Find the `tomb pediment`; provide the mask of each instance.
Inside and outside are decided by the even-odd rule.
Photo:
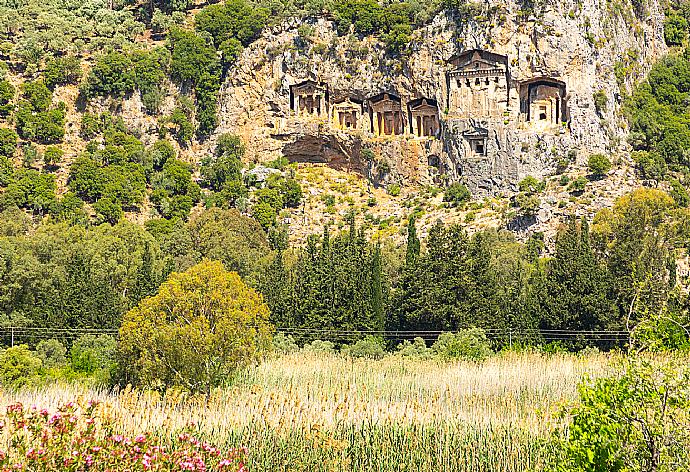
[[[480,139],[488,137],[488,129],[480,127],[474,127],[463,132],[463,137],[467,139]]]
[[[506,71],[508,67],[508,60],[507,56],[502,55],[478,49],[472,49],[452,57],[447,61],[452,67],[453,71],[484,71],[500,69]]]
[[[426,113],[424,112],[432,113],[436,113],[438,110],[437,102],[435,100],[424,98],[413,100],[408,103],[409,109],[414,112],[419,112]]]
[[[312,80],[306,80],[306,81],[296,84],[289,86],[293,94],[307,94],[322,93],[327,90],[327,85],[323,83],[319,83]]]

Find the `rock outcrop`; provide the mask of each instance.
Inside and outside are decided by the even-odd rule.
[[[495,194],[514,191],[519,180],[529,174],[541,179],[559,166],[584,162],[593,152],[624,153],[626,128],[618,113],[624,90],[667,50],[663,38],[663,15],[656,0],[646,5],[646,12],[637,12],[627,1],[602,3],[593,0],[552,2],[527,13],[518,1],[491,1],[485,4],[483,15],[470,20],[441,14],[416,33],[405,58],[390,57],[377,39],[338,35],[333,22],[319,17],[307,23],[291,20],[266,32],[244,52],[221,90],[218,133],[233,132],[244,138],[251,162],[267,162],[283,156],[293,161],[326,163],[334,167],[357,171],[376,184],[427,184],[463,180],[477,194]]]

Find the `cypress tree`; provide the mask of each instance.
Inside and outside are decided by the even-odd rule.
[[[419,256],[421,246],[420,241],[417,236],[416,225],[416,220],[414,215],[410,215],[408,222],[407,233],[407,247],[406,254],[405,265],[411,267]]]

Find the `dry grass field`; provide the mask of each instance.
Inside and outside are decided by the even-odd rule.
[[[379,471],[421,470],[470,471],[504,470],[509,471],[538,470],[554,458],[544,442],[558,425],[556,413],[562,404],[574,399],[578,382],[586,375],[597,375],[607,372],[612,359],[605,355],[500,354],[481,362],[443,362],[390,356],[378,361],[352,359],[336,355],[298,353],[273,358],[236,376],[231,387],[218,390],[210,397],[191,397],[179,392],[98,391],[74,385],[56,386],[17,392],[0,392],[0,405],[16,402],[53,409],[73,399],[98,399],[104,403],[104,414],[112,416],[123,431],[132,434],[147,431],[166,437],[191,424],[202,434],[217,443],[248,446],[250,453],[249,470],[320,471],[372,470]]]

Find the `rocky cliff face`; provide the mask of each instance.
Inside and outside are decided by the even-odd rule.
[[[298,162],[323,162],[337,168],[356,170],[376,183],[425,184],[462,180],[477,194],[496,194],[515,190],[517,182],[526,175],[544,177],[560,166],[585,162],[591,152],[625,153],[626,128],[618,113],[625,89],[666,51],[663,36],[663,13],[655,0],[638,12],[625,0],[581,0],[540,4],[527,13],[518,1],[488,1],[481,15],[469,20],[441,14],[415,34],[409,54],[402,58],[391,57],[377,39],[338,35],[332,21],[317,18],[308,23],[291,21],[264,33],[262,38],[246,49],[221,90],[218,133],[231,132],[244,137],[251,162],[266,162],[283,156]]]

